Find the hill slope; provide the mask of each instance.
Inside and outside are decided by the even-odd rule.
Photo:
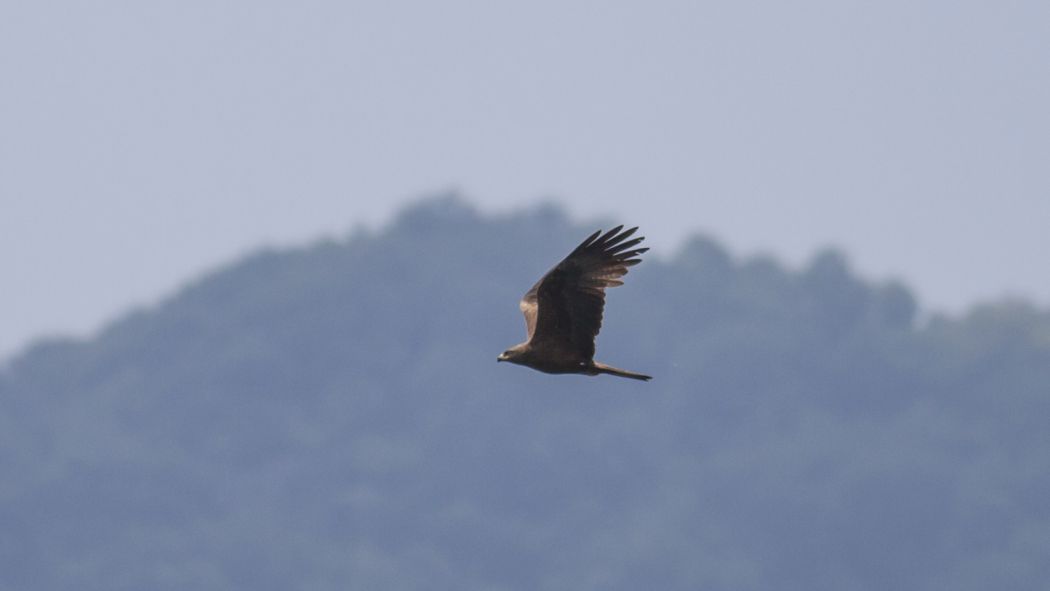
[[[412,207],[385,231],[297,250],[262,252],[209,275],[155,308],[128,315],[91,342],[51,342],[23,354],[0,379],[0,589],[843,589],[1044,589],[1050,576],[1050,315],[1021,304],[1000,304],[916,327],[914,299],[902,286],[865,284],[831,251],[796,273],[765,259],[735,261],[713,242],[698,237],[673,257],[652,257],[631,272],[626,286],[612,291],[597,358],[656,376],[649,385],[606,377],[549,376],[495,362],[495,355],[524,335],[516,301],[532,281],[594,227],[576,227],[552,207],[490,220],[454,200]]]

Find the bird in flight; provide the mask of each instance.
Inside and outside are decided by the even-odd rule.
[[[524,295],[519,305],[526,322],[527,340],[506,350],[496,359],[521,365],[552,374],[580,374],[591,375],[606,374],[647,381],[651,376],[619,369],[593,360],[596,337],[601,327],[605,297],[605,288],[623,285],[622,277],[628,272],[628,268],[641,262],[638,256],[650,249],[636,247],[644,238],[628,239],[637,231],[637,227],[622,231],[622,224],[604,233],[599,230],[586,239],[563,260],[547,273]]]

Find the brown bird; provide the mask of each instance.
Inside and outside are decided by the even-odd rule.
[[[605,297],[605,288],[623,285],[621,278],[628,272],[628,268],[642,262],[637,257],[649,248],[631,249],[643,241],[643,237],[627,240],[636,232],[637,227],[622,231],[622,225],[602,234],[601,229],[590,236],[557,265],[547,273],[525,294],[520,303],[527,327],[527,341],[512,347],[498,356],[497,360],[510,362],[553,374],[569,373],[590,375],[607,374],[641,380],[650,380],[651,376],[623,370],[594,361],[595,339],[601,327]]]

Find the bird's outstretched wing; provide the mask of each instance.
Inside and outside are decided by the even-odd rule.
[[[542,346],[577,355],[582,359],[592,360],[595,348],[594,340],[601,327],[606,287],[622,286],[621,277],[628,272],[628,268],[641,262],[638,256],[649,248],[635,248],[644,238],[628,239],[636,232],[637,227],[622,231],[622,225],[603,233],[596,232],[586,239],[563,260],[540,279],[525,295],[519,305],[525,317],[529,341],[535,346]]]

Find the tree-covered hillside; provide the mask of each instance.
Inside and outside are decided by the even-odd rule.
[[[155,307],[127,315],[89,342],[44,342],[12,361],[0,379],[0,589],[539,589],[928,590],[1047,589],[1050,577],[1050,313],[1009,301],[977,308],[964,317],[917,322],[914,297],[900,284],[876,285],[855,277],[839,254],[825,251],[798,272],[767,258],[737,260],[712,241],[698,236],[677,253],[651,253],[609,297],[597,359],[656,376],[650,384],[610,377],[551,376],[495,362],[496,355],[525,335],[516,301],[538,276],[598,225],[578,226],[553,207],[488,219],[456,200],[435,200],[405,211],[390,228],[296,250],[264,251],[212,273]]]

